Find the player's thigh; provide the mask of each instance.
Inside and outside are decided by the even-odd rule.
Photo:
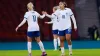
[[[39,41],[40,40],[39,36],[40,38],[40,32],[38,31],[30,31],[32,32],[27,32],[28,40],[31,41],[32,41],[33,36],[35,39],[36,37],[36,41]]]
[[[33,32],[27,32],[27,40],[28,42],[32,42],[33,34]]]
[[[66,39],[65,38],[64,36],[59,36],[61,42],[62,42]]]
[[[38,43],[39,42],[41,41],[40,37],[35,37],[35,39]]]
[[[71,35],[72,31],[71,29],[66,29],[65,33],[66,33],[65,37],[66,35],[66,40],[70,40],[71,39]]]
[[[71,34],[66,34],[66,40],[71,40]]]
[[[32,42],[32,37],[27,36],[27,40],[28,42]]]
[[[57,34],[53,34],[54,39],[57,39],[58,37],[58,35]]]
[[[53,35],[54,39],[57,39],[58,35],[58,30],[52,30]]]
[[[42,41],[40,39],[40,32],[38,31],[36,31],[34,36],[36,41],[38,42]]]
[[[61,42],[63,42],[65,38],[65,31],[63,30],[58,32],[60,33],[58,34]]]

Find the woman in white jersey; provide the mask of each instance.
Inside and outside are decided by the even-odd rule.
[[[45,22],[48,24],[52,24],[53,22],[52,31],[53,29],[52,33],[53,31],[54,43],[54,49],[56,52],[57,48],[57,43],[58,41],[58,46],[60,51],[60,40],[58,36],[58,18],[54,13],[58,8],[58,6],[54,6],[56,7],[53,7],[53,11],[52,15],[48,15],[46,12],[46,16],[50,18],[51,18],[51,22]]]
[[[32,3],[31,2],[27,4],[27,6],[28,12],[25,13],[23,21],[17,26],[16,31],[17,31],[19,27],[21,27],[27,20],[28,24],[27,37],[27,41],[28,41],[27,45],[29,54],[29,56],[32,56],[31,50],[32,46],[31,47],[32,43],[31,45],[32,39],[34,36],[35,38],[35,39],[40,47],[41,51],[42,51],[42,55],[40,56],[46,56],[47,55],[44,48],[43,44],[40,39],[40,35],[38,22],[38,18],[44,18],[46,16],[44,15],[41,16],[40,14],[33,10],[33,6],[34,7]]]
[[[59,20],[59,21],[58,25],[59,24],[58,28],[59,26],[58,30],[59,32],[60,42],[61,46],[60,44],[61,48],[61,54],[62,52],[61,56],[65,56],[64,47],[64,42],[65,36],[68,44],[69,52],[69,54],[71,56],[72,54],[72,49],[71,36],[72,31],[71,20],[71,18],[74,24],[74,28],[76,31],[77,28],[76,21],[72,11],[70,10],[72,9],[66,8],[66,3],[64,2],[60,2],[59,5],[60,9],[55,12],[55,15],[57,15]]]

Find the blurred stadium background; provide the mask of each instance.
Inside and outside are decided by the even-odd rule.
[[[50,15],[52,12],[52,10],[53,6],[58,5],[58,3],[62,0],[0,0],[0,49],[1,51],[5,50],[25,50],[27,49],[26,45],[27,37],[26,39],[27,35],[26,37],[27,29],[27,24],[26,24],[19,29],[17,33],[15,30],[15,29],[19,23],[23,20],[23,17],[26,11],[27,11],[27,6],[26,8],[27,3],[31,1],[32,2],[34,3],[35,9],[35,10],[41,14],[41,11],[47,11]],[[72,34],[73,48],[78,49],[100,49],[100,35],[99,37],[100,33],[100,0],[64,0],[66,1],[69,8],[71,8],[75,15],[78,27],[77,31],[75,31],[74,28]],[[43,40],[45,48],[48,49],[53,49],[53,42],[52,44],[53,37],[51,29],[52,31],[52,25],[48,25],[43,22],[50,21],[50,19],[45,17],[45,19],[39,19],[39,23],[41,35],[41,39]],[[34,43],[34,38],[33,41],[33,50],[38,50],[39,48],[35,41]],[[11,55],[5,55],[1,54],[2,53],[4,52],[1,52],[0,55],[1,56],[13,56]],[[65,43],[65,46],[67,46],[67,43]],[[96,55],[99,56],[100,56],[100,54]],[[47,46],[45,45],[50,44]],[[100,53],[100,50],[99,51]]]

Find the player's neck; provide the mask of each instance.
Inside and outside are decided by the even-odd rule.
[[[27,10],[30,11],[34,11],[32,10]]]
[[[61,10],[64,10],[66,8],[61,8]]]

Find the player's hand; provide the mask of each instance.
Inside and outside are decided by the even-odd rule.
[[[45,10],[45,14],[49,14],[46,12]]]
[[[41,11],[43,12],[41,13],[46,15],[48,13],[45,11]]]
[[[77,31],[77,28],[74,28],[75,31]]]
[[[48,22],[44,22],[47,24],[48,24]]]
[[[16,27],[15,31],[17,32],[17,31],[19,27]]]
[[[42,14],[46,14],[46,12],[44,11],[42,11]]]
[[[44,23],[49,24],[50,24],[52,23],[46,22]]]

